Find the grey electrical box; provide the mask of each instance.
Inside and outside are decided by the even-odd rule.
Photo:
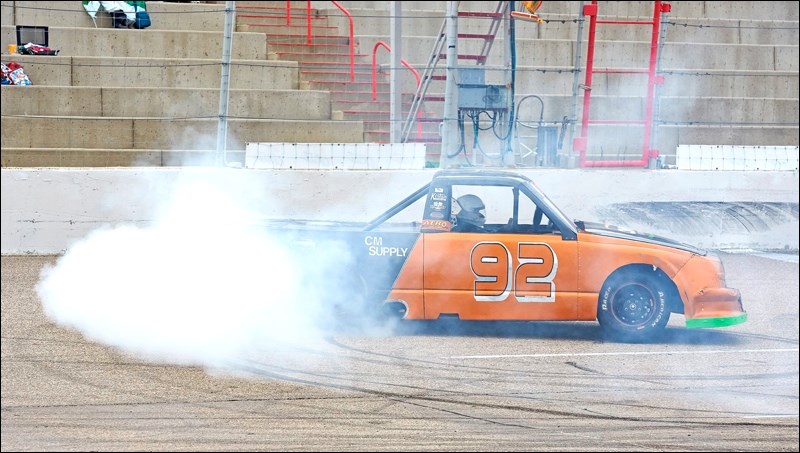
[[[485,68],[459,68],[459,85],[486,85],[485,78]]]
[[[507,103],[507,90],[505,86],[495,85],[459,85],[458,108],[472,110],[505,110],[508,108]]]
[[[505,86],[501,85],[487,85],[485,82],[485,68],[459,68],[458,101],[458,108],[466,110],[505,110],[508,108],[507,103],[507,90]]]

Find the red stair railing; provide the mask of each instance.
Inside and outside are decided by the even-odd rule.
[[[345,8],[336,1],[331,2],[344,13],[348,17],[349,23],[349,39],[350,73],[350,80],[353,81],[355,80],[355,69],[354,32],[354,24],[352,14]],[[310,32],[310,25],[311,21],[310,14],[308,19],[309,23],[309,34]]]
[[[391,52],[391,47],[382,41],[377,41],[373,48],[372,57],[372,100],[377,101],[377,51],[379,47],[383,47],[389,52]],[[419,72],[414,68],[403,58],[401,58],[401,63],[411,71],[415,77],[417,88],[420,86],[421,80]],[[417,121],[417,138],[421,140],[422,132],[421,123]],[[417,117],[419,120],[421,111],[419,111]]]
[[[349,46],[350,68],[350,80],[355,81],[355,53],[354,26],[352,14],[349,11],[336,1],[332,1],[331,3],[344,13],[348,17],[349,25]],[[311,1],[309,0],[306,5],[307,21],[307,44],[311,45],[313,43],[312,34],[312,28]],[[287,0],[286,5],[286,24],[291,26],[291,2]]]

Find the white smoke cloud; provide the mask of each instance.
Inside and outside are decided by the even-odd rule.
[[[56,264],[43,270],[37,289],[46,315],[60,325],[76,329],[90,339],[151,360],[216,367],[245,356],[254,348],[301,345],[320,340],[326,331],[318,321],[327,316],[319,299],[304,288],[302,272],[310,257],[302,263],[290,244],[269,236],[253,210],[249,209],[247,192],[231,183],[239,170],[226,170],[223,179],[200,173],[202,178],[182,181],[166,192],[154,191],[149,196],[163,197],[165,203],[152,223],[146,226],[120,225],[96,230],[69,248]],[[327,262],[322,256],[316,262]]]

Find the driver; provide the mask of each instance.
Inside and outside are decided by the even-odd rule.
[[[455,216],[456,221],[454,226],[451,231],[462,232],[471,232],[482,231],[485,223],[485,206],[483,202],[478,196],[472,194],[468,194],[460,197],[456,200],[461,210]]]

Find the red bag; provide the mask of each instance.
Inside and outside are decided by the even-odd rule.
[[[28,43],[18,48],[18,53],[26,55],[58,55],[59,50],[54,50],[48,47],[37,45],[32,43]]]

